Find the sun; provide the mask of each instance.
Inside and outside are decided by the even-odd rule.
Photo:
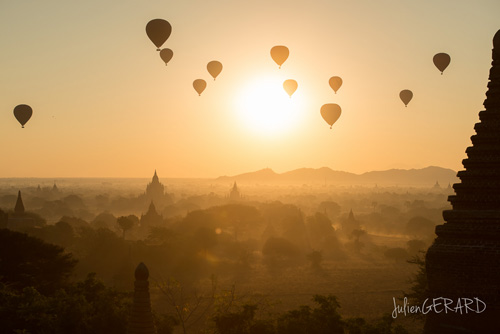
[[[286,80],[278,76],[258,76],[243,85],[236,99],[236,106],[241,123],[245,129],[257,135],[268,137],[280,136],[292,131],[299,125],[302,116],[303,96],[300,85],[291,98],[283,88],[283,82]]]

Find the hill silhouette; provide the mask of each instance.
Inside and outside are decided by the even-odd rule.
[[[336,171],[326,167],[316,169],[312,168],[302,168],[286,172],[279,174],[268,168],[252,172],[245,173],[233,176],[222,176],[217,178],[216,181],[227,182],[258,183],[284,183],[350,185],[369,185],[392,186],[424,186],[433,187],[437,181],[443,188],[451,184],[458,183],[457,172],[453,170],[435,166],[431,166],[421,169],[393,169],[381,171],[372,171],[361,174],[357,174],[343,171]]]

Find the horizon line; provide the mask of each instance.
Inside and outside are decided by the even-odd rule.
[[[405,171],[416,170],[420,170],[433,167],[451,170],[455,172],[459,171],[452,168],[430,165],[429,166],[418,168],[392,168],[371,170],[359,173],[356,173],[344,170],[333,169],[330,167],[324,166],[316,168],[310,167],[301,167],[281,172],[276,172],[274,169],[267,167],[256,170],[244,172],[238,174],[232,175],[206,176],[205,177],[199,176],[162,176],[161,179],[216,179],[225,177],[228,178],[233,178],[245,174],[253,173],[268,169],[279,175],[285,173],[302,169],[310,169],[317,170],[327,168],[336,172],[343,172],[358,175],[360,175],[371,172],[379,172],[395,170],[401,170]],[[114,176],[0,176],[0,180],[5,179],[52,179],[55,181],[58,179],[148,179],[152,176],[120,176],[122,177]]]

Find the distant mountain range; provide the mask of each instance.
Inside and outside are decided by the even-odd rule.
[[[361,174],[357,174],[341,171],[336,171],[327,167],[323,167],[318,169],[308,168],[302,168],[279,174],[268,168],[253,172],[246,173],[233,176],[222,176],[216,179],[222,182],[259,183],[279,183],[322,184],[349,185],[372,185],[395,186],[427,186],[432,187],[438,182],[441,187],[446,187],[460,181],[456,176],[457,172],[453,170],[434,166],[430,166],[422,169],[411,169],[407,170],[399,169],[393,169],[382,171],[372,171]]]

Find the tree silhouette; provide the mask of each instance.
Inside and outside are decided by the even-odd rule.
[[[338,203],[331,201],[324,201],[319,204],[319,205],[316,212],[320,212],[327,216],[328,218],[333,219],[339,216],[341,209],[340,205]]]
[[[134,223],[132,220],[127,217],[123,216],[117,218],[117,222],[121,229],[123,233],[122,236],[124,240],[125,238],[125,233],[133,227]]]
[[[15,289],[21,290],[26,287],[35,287],[40,293],[49,293],[54,291],[64,285],[67,279],[77,262],[70,254],[64,253],[64,248],[47,243],[37,238],[31,237],[26,234],[12,231],[7,229],[0,229],[0,280]]]
[[[424,251],[420,251],[417,255],[413,256],[410,260],[407,260],[408,263],[417,265],[418,267],[417,271],[414,275],[409,282],[412,284],[409,292],[405,292],[404,295],[406,297],[410,300],[412,304],[418,305],[422,305],[426,299],[430,297],[429,289],[428,285],[425,259],[425,255],[426,255]],[[421,313],[414,314],[419,317],[424,317]]]
[[[336,334],[334,333],[343,334],[344,332],[344,321],[342,320],[338,310],[340,306],[335,296],[331,295],[326,296],[316,295],[312,298],[318,307],[312,309],[308,306],[302,306],[298,309],[290,311],[279,317],[277,325],[277,334],[284,334]]]

